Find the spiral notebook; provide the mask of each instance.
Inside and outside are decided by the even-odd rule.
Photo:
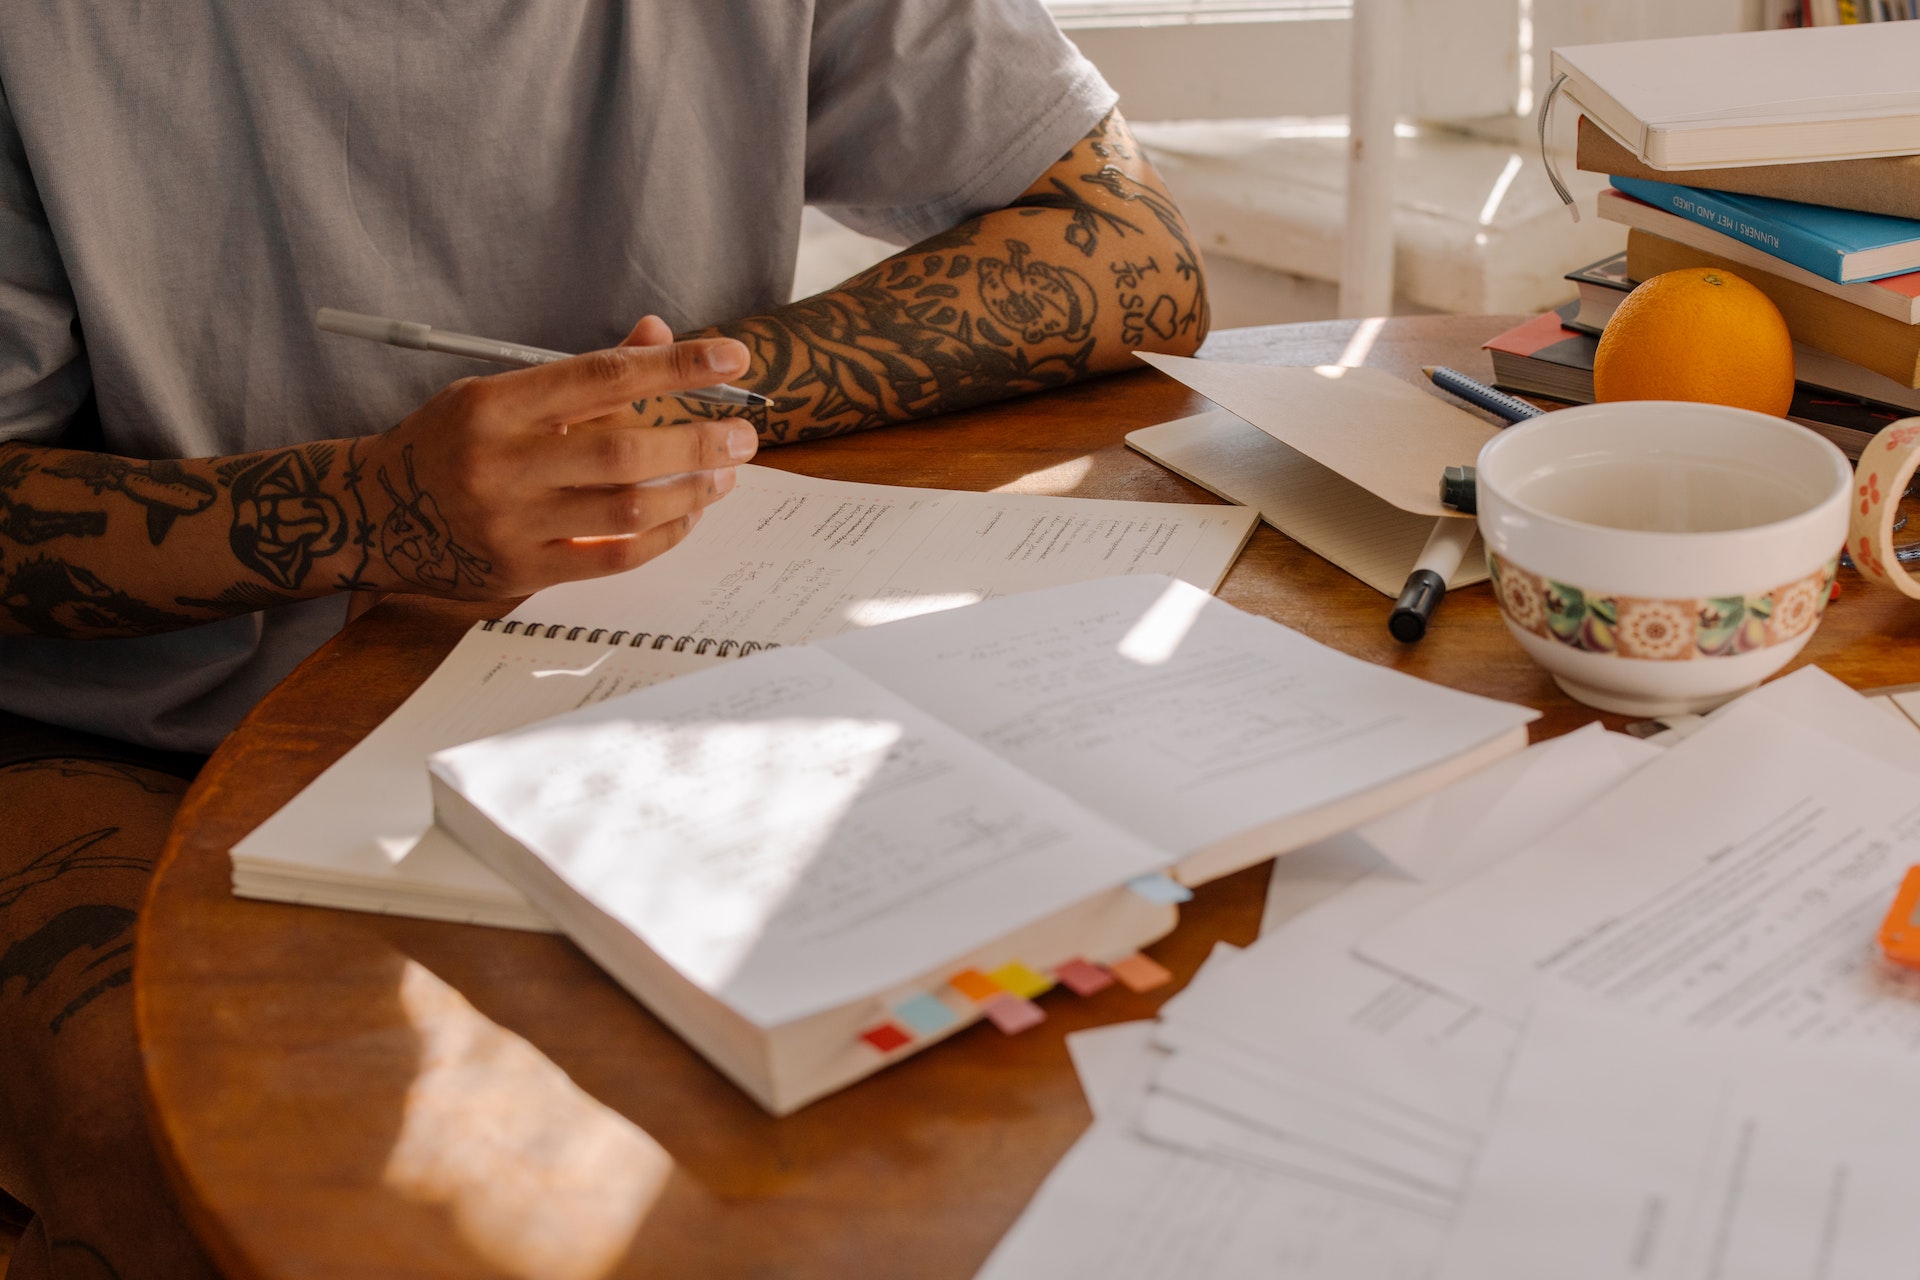
[[[531,597],[505,619],[475,625],[434,673],[377,729],[232,850],[233,888],[238,896],[529,929],[553,927],[523,896],[433,827],[424,760],[433,751],[503,732],[762,649],[802,643],[881,623],[1047,586],[1117,575],[1163,573],[1211,591],[1225,575],[1259,517],[1247,508],[921,489],[831,481],[744,465],[735,490],[712,508],[676,550],[624,575],[556,586]]]

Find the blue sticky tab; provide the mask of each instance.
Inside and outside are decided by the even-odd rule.
[[[1134,878],[1127,883],[1127,887],[1140,896],[1153,903],[1170,905],[1184,903],[1192,899],[1193,892],[1162,872]]]
[[[893,1015],[917,1035],[924,1036],[935,1034],[948,1028],[959,1020],[958,1016],[945,1002],[930,994],[923,993],[915,996],[893,1007]]]

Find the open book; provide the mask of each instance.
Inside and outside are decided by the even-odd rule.
[[[434,750],[515,728],[765,647],[803,643],[872,624],[1034,588],[1116,574],[1166,573],[1211,591],[1222,580],[1259,517],[1245,508],[935,490],[828,481],[746,465],[732,494],[712,507],[679,548],[627,574],[553,587],[530,598],[502,622],[477,625],[397,712],[232,851],[234,891],[241,896],[533,929],[553,927],[521,894],[431,827],[431,809],[423,761]]]
[[[732,662],[432,757],[436,823],[521,889],[604,968],[771,1112],[784,1114],[952,1031],[999,993],[967,979],[1005,970],[1043,976],[1076,961],[1111,962],[1168,931],[1179,883],[1201,883],[1347,828],[1522,747],[1534,712],[1424,682],[1347,656],[1167,577],[1134,575],[1032,592]],[[862,1033],[883,1023],[897,1030],[877,1045]]]

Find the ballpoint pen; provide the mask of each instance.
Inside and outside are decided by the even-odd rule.
[[[316,324],[321,330],[404,347],[450,354],[516,367],[532,367],[570,358],[567,353],[432,328],[424,324],[336,310],[322,307],[316,314]],[[679,398],[726,406],[746,408],[764,408],[772,402],[765,396],[724,383],[703,389],[672,393]]]
[[[1398,640],[1409,643],[1420,639],[1425,633],[1434,610],[1446,594],[1447,583],[1460,564],[1475,531],[1474,521],[1456,516],[1439,518],[1389,616],[1389,632]],[[1511,423],[1538,415],[1544,411],[1446,367],[1424,367],[1423,372],[1440,388]],[[1471,467],[1449,467],[1442,483],[1442,503],[1461,511],[1463,516],[1472,514]]]

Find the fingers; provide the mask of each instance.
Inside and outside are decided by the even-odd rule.
[[[527,536],[549,542],[585,538],[633,537],[677,521],[719,500],[736,485],[736,472],[730,468],[679,475],[638,485],[564,490],[537,511],[528,513],[525,529]]]
[[[544,581],[561,582],[622,572],[636,567],[669,550],[683,540],[697,523],[704,508],[691,511],[680,517],[628,537],[580,538],[549,543],[544,550],[540,570]]]
[[[565,488],[580,486],[631,485],[670,476],[737,466],[753,457],[759,445],[751,426],[736,418],[706,423],[686,423],[655,427],[635,425],[609,426],[541,439],[519,452],[525,479],[544,487]]]
[[[494,375],[474,394],[488,400],[486,408],[504,424],[520,423],[547,428],[599,418],[640,400],[713,386],[746,372],[749,357],[743,344],[729,338],[711,338],[659,345],[628,345],[579,355],[543,366]],[[629,337],[659,334],[643,320]]]

